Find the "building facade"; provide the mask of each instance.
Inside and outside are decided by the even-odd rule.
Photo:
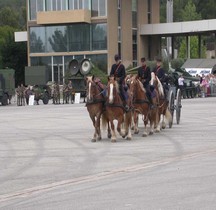
[[[50,80],[62,83],[65,73],[69,66],[70,62],[74,59],[80,61],[85,58],[89,58],[96,66],[106,72],[109,72],[111,66],[114,61],[113,58],[116,53],[120,54],[123,62],[126,66],[136,66],[141,56],[151,58],[156,55],[158,51],[157,38],[144,37],[139,35],[139,26],[144,24],[159,23],[159,11],[160,5],[159,0],[27,0],[28,22],[27,26],[28,42],[28,66],[46,65],[49,70]]]

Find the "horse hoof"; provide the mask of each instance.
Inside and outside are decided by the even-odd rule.
[[[134,130],[134,126],[133,127],[132,125],[131,130]]]
[[[158,133],[161,131],[158,129],[157,128],[155,132]]]
[[[162,126],[162,129],[165,129],[166,127],[167,126]]]
[[[127,137],[127,140],[132,140],[132,138],[131,137]]]
[[[112,143],[116,143],[116,139],[112,139],[111,141]]]
[[[134,134],[139,134],[139,131],[135,131]]]
[[[103,139],[100,137],[98,137],[97,140],[100,141]]]
[[[145,132],[142,136],[143,137],[147,137],[148,136]]]
[[[123,135],[122,134],[122,138],[125,138],[127,136]]]
[[[91,142],[96,142],[96,139],[92,139]]]
[[[111,134],[109,134],[106,136],[110,139],[111,138]]]
[[[153,132],[151,131],[150,130],[149,135],[153,135]]]

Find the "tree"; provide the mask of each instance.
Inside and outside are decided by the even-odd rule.
[[[19,28],[19,17],[18,13],[14,11],[14,10],[9,7],[6,7],[0,10],[0,26],[4,26],[7,25],[15,28]]]
[[[199,57],[198,46],[198,37],[195,36],[191,36],[190,39],[190,58],[197,58]],[[182,40],[179,51],[179,55],[177,56],[180,58],[184,58],[182,59],[186,58],[186,51],[187,49],[186,40],[184,40],[186,39]],[[204,45],[202,45],[201,53],[202,51],[201,57],[204,58],[205,56],[206,49]]]
[[[182,17],[183,21],[187,21],[200,20],[202,19],[201,14],[197,13],[196,7],[194,3],[193,4],[192,0],[189,0],[184,9],[183,9],[181,13],[182,13]]]
[[[2,56],[2,62],[3,68],[7,68],[6,67],[15,69],[15,77],[16,85],[22,83],[24,83],[24,71],[25,67],[27,64],[27,43],[23,42],[18,43],[14,42],[14,31],[9,31],[2,45],[0,53]]]

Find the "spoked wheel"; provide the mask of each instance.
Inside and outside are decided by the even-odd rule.
[[[174,108],[174,104],[175,98],[174,100],[174,95],[173,91],[170,91],[169,100],[169,106],[168,107],[170,112],[172,116],[172,118],[169,123],[169,128],[172,128],[173,122],[173,117],[175,106]]]
[[[176,121],[178,125],[180,123],[181,109],[182,108],[181,101],[181,90],[179,89],[177,90],[176,103],[176,108],[175,106],[176,112]]]

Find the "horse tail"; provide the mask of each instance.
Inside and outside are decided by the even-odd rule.
[[[172,117],[171,113],[167,107],[165,114],[165,117],[168,122],[171,122],[172,121]]]
[[[102,125],[102,129],[105,130],[107,126],[108,122],[107,115],[106,117],[106,112],[103,112],[102,117],[101,115]]]

